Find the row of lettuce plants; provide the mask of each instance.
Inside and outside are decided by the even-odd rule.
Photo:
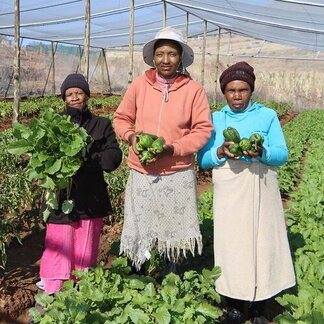
[[[318,324],[323,323],[324,313],[324,228],[323,220],[324,218],[324,179],[322,170],[324,157],[323,149],[324,133],[324,111],[305,112],[300,117],[303,122],[296,120],[295,127],[297,135],[302,129],[307,140],[307,153],[305,154],[304,165],[301,179],[296,190],[290,193],[290,199],[286,213],[288,220],[290,244],[292,250],[297,281],[298,286],[276,299],[280,304],[285,307],[285,312],[275,319],[277,323]],[[292,132],[289,136],[293,136]]]
[[[37,216],[35,214],[37,207],[35,205],[38,200],[40,193],[35,184],[28,180],[26,168],[27,162],[24,158],[18,157],[8,153],[6,149],[7,145],[12,142],[13,138],[11,129],[5,131],[0,134],[0,221],[0,268],[4,268],[7,260],[7,255],[6,251],[8,246],[15,237],[20,242],[20,232],[25,231],[32,226],[38,226]]]
[[[220,274],[220,269],[216,267],[210,270],[204,269],[201,274],[196,271],[186,271],[181,278],[178,274],[169,273],[160,284],[153,277],[131,274],[126,258],[117,258],[109,271],[105,270],[102,265],[82,272],[74,271],[79,280],[74,286],[72,281],[66,282],[62,291],[53,296],[38,294],[35,300],[47,310],[43,316],[35,309],[30,310],[35,323],[136,323],[157,323],[161,324],[178,323],[198,324],[203,323],[214,323],[223,313],[219,306],[220,298],[214,288],[214,283]]]
[[[20,116],[32,116],[37,113],[42,109],[47,107],[56,110],[62,110],[64,105],[62,99],[58,96],[47,96],[45,97],[30,97],[20,102]],[[93,110],[100,109],[104,107],[109,107],[112,109],[116,109],[124,96],[114,95],[110,96],[92,96],[89,100],[89,107]],[[258,101],[264,103],[266,106],[275,110],[280,118],[293,108],[291,103],[271,101],[262,101],[258,99]],[[0,101],[0,119],[8,119],[12,118],[13,114],[13,102],[7,100],[5,101]],[[225,102],[220,102],[216,103],[210,102],[211,111],[220,110],[225,104]]]
[[[38,113],[43,109],[50,108],[56,110],[63,110],[64,104],[61,98],[57,96],[47,96],[45,97],[29,97],[28,99],[20,101],[20,116],[33,116]],[[103,107],[117,108],[122,98],[121,96],[114,95],[112,96],[90,97],[89,101],[89,107],[94,110],[99,109]],[[0,119],[8,119],[12,118],[13,106],[13,101],[0,101]]]

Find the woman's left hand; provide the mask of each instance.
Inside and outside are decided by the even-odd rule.
[[[259,146],[257,146],[256,149],[256,151],[250,151],[252,150],[247,151],[243,151],[244,155],[251,158],[255,158],[259,156],[262,156],[262,152],[263,148]]]
[[[171,157],[174,153],[174,146],[170,144],[164,144],[163,146],[163,150],[160,154],[164,156],[167,155],[171,155]]]

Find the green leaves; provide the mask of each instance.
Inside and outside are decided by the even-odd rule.
[[[290,242],[294,259],[294,264],[297,280],[297,289],[284,294],[276,300],[286,308],[285,312],[274,319],[279,323],[320,323],[324,316],[324,288],[323,284],[324,276],[324,227],[323,223],[324,209],[324,178],[321,172],[323,164],[323,131],[324,115],[322,111],[314,111],[306,113],[306,112],[300,114],[284,128],[288,141],[290,156],[288,163],[289,168],[281,169],[281,179],[293,173],[298,175],[302,167],[302,177],[299,181],[297,191],[293,180],[291,199],[288,204],[286,214],[288,218]],[[302,165],[300,161],[304,151],[305,153]],[[304,129],[308,129],[305,137]]]
[[[20,139],[15,142],[11,144],[10,145],[8,148],[8,152],[13,154],[20,155],[26,153],[32,149],[32,147],[28,142],[28,141],[24,139]]]
[[[73,281],[69,281],[64,284],[63,290],[56,294],[53,300],[41,300],[42,304],[47,310],[46,315],[41,319],[37,317],[36,323],[44,323],[48,322],[57,323],[78,323],[78,320],[84,323],[109,323],[157,323],[161,324],[178,323],[212,323],[222,315],[222,311],[208,293],[212,289],[215,294],[214,282],[216,277],[219,273],[219,269],[207,270],[201,274],[194,271],[186,272],[182,278],[172,273],[166,276],[162,283],[158,284],[153,278],[129,274],[130,270],[126,258],[118,258],[114,261],[111,270],[103,269],[101,265],[92,269],[81,271],[74,271],[74,275],[80,279],[74,287]]]
[[[53,109],[47,109],[42,111],[38,119],[33,119],[27,126],[16,122],[13,126],[13,135],[17,140],[7,146],[7,151],[12,154],[19,155],[26,155],[29,160],[28,166],[29,180],[38,180],[38,184],[48,192],[46,204],[49,206],[44,213],[43,220],[46,221],[51,209],[58,207],[56,194],[58,189],[62,190],[68,188],[69,184],[69,179],[75,174],[82,164],[86,151],[92,143],[92,139],[83,128],[79,128],[72,123],[69,116],[56,113]],[[68,199],[63,203],[62,210],[65,213],[70,213],[73,208],[73,201]]]

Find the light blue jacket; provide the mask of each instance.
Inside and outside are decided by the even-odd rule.
[[[278,118],[276,112],[272,109],[266,107],[262,104],[256,102],[251,104],[242,112],[235,112],[227,105],[218,112],[212,113],[212,121],[214,130],[209,141],[197,154],[199,166],[203,168],[211,168],[219,166],[225,163],[228,157],[217,158],[217,148],[221,146],[224,141],[223,130],[230,126],[236,128],[239,133],[241,138],[245,137],[249,138],[252,133],[260,133],[264,138],[263,149],[262,156],[252,159],[244,156],[240,158],[248,163],[255,162],[260,162],[272,166],[279,166],[285,163],[288,157],[288,152],[283,132]]]

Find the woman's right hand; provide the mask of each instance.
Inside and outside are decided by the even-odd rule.
[[[134,133],[130,135],[129,134],[128,141],[133,150],[136,155],[140,155],[140,153],[138,151],[136,147],[136,143],[138,142],[138,135],[142,132],[140,131]]]
[[[217,156],[219,159],[225,157],[232,159],[240,159],[240,157],[235,155],[229,151],[229,147],[235,143],[230,141],[225,141],[219,148],[218,146],[217,152]]]

